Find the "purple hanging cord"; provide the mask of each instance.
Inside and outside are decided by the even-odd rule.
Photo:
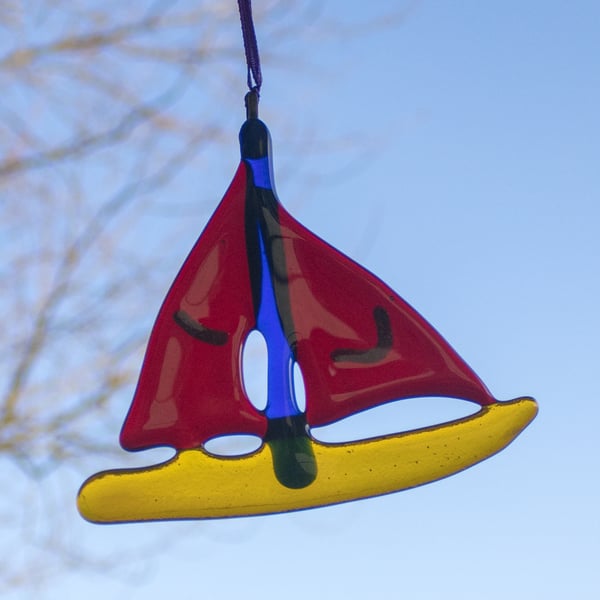
[[[238,0],[238,4],[240,16],[247,66],[247,81],[250,92],[246,96],[247,118],[258,117],[258,101],[260,94],[260,90],[262,83],[262,76],[260,64],[260,60],[252,15],[251,0]]]

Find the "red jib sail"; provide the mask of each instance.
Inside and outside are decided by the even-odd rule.
[[[130,410],[121,432],[121,444],[125,449],[132,450],[164,445],[180,449],[196,448],[212,437],[235,433],[245,433],[263,436],[266,430],[266,419],[251,404],[245,392],[240,371],[241,349],[245,339],[255,326],[244,231],[244,208],[246,192],[246,166],[241,164],[228,190],[173,283],[160,310],[150,337],[138,384]],[[210,331],[224,332],[227,340],[221,344],[205,343],[186,332],[173,318],[180,310]]]

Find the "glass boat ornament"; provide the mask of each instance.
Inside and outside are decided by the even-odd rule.
[[[78,507],[83,518],[100,523],[174,519],[197,519],[269,514],[317,507],[399,491],[443,478],[480,462],[504,448],[532,421],[538,408],[529,396],[499,403],[472,370],[430,324],[381,280],[304,228],[280,204],[275,193],[269,132],[263,122],[251,115],[240,131],[241,162],[230,186],[178,274],[160,310],[150,338],[135,395],[120,436],[121,445],[132,452],[166,445],[177,450],[172,460],[152,466],[101,472],[86,480],[79,492]],[[322,443],[311,437],[311,428],[327,425],[364,410],[393,400],[435,396],[458,398],[476,403],[481,409],[469,417],[422,429],[345,443]],[[264,411],[255,408],[244,387],[241,362],[244,345],[253,329],[263,334],[268,350],[268,396]],[[204,448],[211,439],[229,435],[254,435],[263,440],[257,451],[229,458],[212,454]],[[298,409],[293,382],[293,367],[299,364],[305,385],[305,410]]]

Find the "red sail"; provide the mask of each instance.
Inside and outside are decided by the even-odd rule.
[[[291,312],[295,330],[297,360],[302,370],[306,391],[307,419],[310,426],[324,425],[365,409],[391,400],[421,396],[441,396],[461,398],[484,405],[496,402],[483,383],[440,335],[419,314],[378,278],[321,240],[293,219],[283,208],[279,207],[282,242],[286,260]]]
[[[241,347],[248,334],[255,326],[245,241],[244,210],[246,191],[246,167],[242,162],[231,185],[176,278],[161,308],[151,335],[134,399],[121,433],[121,444],[125,449],[133,450],[165,445],[181,449],[197,447],[213,436],[237,433],[255,434],[262,437],[266,430],[266,419],[251,404],[244,390],[240,371]]]
[[[311,233],[277,204],[278,232],[270,242],[283,251],[286,272],[274,273],[275,278],[286,286],[289,307],[281,305],[278,310],[290,310],[292,332],[286,332],[303,373],[307,399],[307,423],[318,427],[387,401],[418,396],[445,396],[461,398],[485,405],[495,401],[478,377],[432,327],[421,316],[380,280]],[[245,393],[240,368],[241,350],[250,331],[256,326],[248,262],[245,219],[247,169],[243,161],[228,191],[177,276],[161,308],[151,335],[138,386],[121,434],[121,445],[129,451],[167,444],[181,450],[200,446],[214,436],[242,433],[265,437],[267,418],[253,407]]]

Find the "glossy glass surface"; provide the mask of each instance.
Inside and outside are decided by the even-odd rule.
[[[179,450],[199,447],[211,437],[228,434],[252,434],[264,437],[267,421],[250,403],[243,386],[240,366],[242,345],[256,323],[246,251],[244,205],[247,175],[246,166],[241,164],[227,193],[179,272],[161,308],[150,337],[138,384],[130,410],[121,433],[121,444],[125,449],[134,450],[163,445],[171,446]]]
[[[437,479],[475,463],[508,444],[535,416],[535,401],[528,399],[498,404],[477,376],[430,324],[383,282],[304,228],[283,209],[275,195],[268,129],[257,119],[248,119],[239,135],[243,158],[233,182],[177,276],[159,312],[150,340],[133,402],[120,435],[123,448],[133,450],[167,445],[179,451],[174,461],[147,469],[99,474],[85,482],[78,503],[84,517],[97,521],[230,516],[292,510],[395,491]],[[484,407],[474,416],[434,428],[346,444],[319,444],[310,435],[310,427],[324,425],[385,402],[420,396],[449,396],[471,401]],[[242,380],[241,358],[244,342],[254,328],[263,333],[268,351],[268,390],[265,409],[257,410],[248,399]],[[260,436],[264,443],[256,453],[235,458],[219,458],[204,452],[203,445],[212,438],[231,434]],[[303,372],[307,408],[300,411],[295,397],[293,370],[296,362]],[[119,507],[102,508],[110,501]]]
[[[534,417],[537,409],[532,399],[520,399],[512,402],[495,403],[484,408],[477,415],[439,427],[367,440],[353,444],[326,444],[310,441],[319,473],[310,485],[298,488],[281,485],[274,476],[272,455],[267,444],[256,453],[236,458],[217,458],[199,450],[182,451],[169,463],[142,469],[100,473],[89,480],[79,494],[79,509],[82,515],[96,523],[192,518],[204,519],[275,513],[316,507],[375,496],[407,489],[440,479],[469,467],[502,450]]]

